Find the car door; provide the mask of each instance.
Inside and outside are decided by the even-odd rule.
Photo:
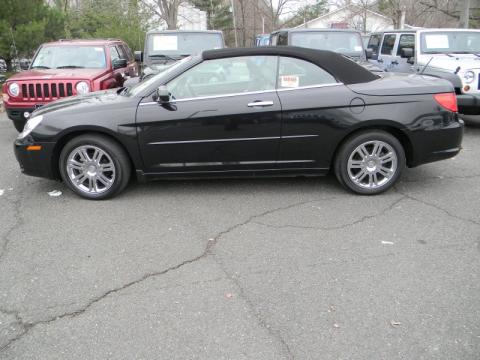
[[[379,53],[378,59],[378,63],[381,68],[385,71],[390,71],[392,67],[392,61],[394,66],[397,61],[394,52],[395,47],[397,39],[397,34],[393,33],[385,33],[383,37],[382,42]]]
[[[415,53],[415,35],[406,33],[407,34],[400,34],[400,35],[396,49],[396,53],[397,57],[396,61],[399,63],[392,67],[392,71],[406,73],[412,72],[412,65],[407,62],[409,58],[401,58],[402,53],[402,49],[409,48],[413,49],[413,53]]]
[[[340,83],[328,72],[314,64],[300,59],[280,56],[277,85],[277,89],[282,106],[282,137],[277,166],[286,169],[299,168],[317,170],[328,168],[331,154],[338,140],[335,140],[339,132],[335,129],[341,129],[353,114],[348,110],[353,97],[352,93],[347,87]]]
[[[140,146],[144,161],[146,172],[155,173],[175,172],[200,173],[214,171],[251,170],[275,167],[280,138],[281,110],[279,99],[275,89],[277,56],[249,56],[206,60],[183,73],[167,84],[173,100],[168,104],[157,104],[149,96],[140,103],[137,113],[137,122]]]
[[[113,45],[109,47],[110,54],[111,68],[112,66],[113,76],[114,78],[116,83],[116,87],[124,86],[123,85],[125,73],[127,70],[127,68],[123,68],[113,69],[113,65],[114,61],[122,58],[119,51],[116,46]]]

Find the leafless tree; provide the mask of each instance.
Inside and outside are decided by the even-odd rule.
[[[172,30],[177,29],[178,12],[179,6],[186,1],[184,0],[142,0],[143,4],[162,20],[166,23],[167,29]]]

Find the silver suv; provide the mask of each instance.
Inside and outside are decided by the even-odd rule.
[[[401,30],[372,33],[369,40],[367,54],[369,61],[387,71],[423,74],[449,80],[454,85],[460,114],[476,115],[480,114],[480,30],[464,29],[419,29],[417,30]]]

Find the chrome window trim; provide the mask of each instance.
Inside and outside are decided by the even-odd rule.
[[[306,86],[291,88],[278,89],[247,92],[227,94],[221,95],[215,95],[199,97],[180,99],[176,99],[171,101],[172,104],[190,101],[211,99],[224,98],[234,97],[244,95],[268,94],[271,93],[296,90],[313,89],[318,88],[338,86],[345,85],[340,82],[338,83],[330,83],[318,85],[314,85]],[[148,102],[141,102],[138,106],[145,106],[154,104],[158,105],[158,103],[154,101]]]

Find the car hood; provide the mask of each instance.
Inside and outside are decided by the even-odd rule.
[[[455,72],[459,66],[461,71],[466,71],[472,69],[480,69],[480,57],[478,57],[473,54],[452,54],[452,57],[445,55],[432,55],[432,59],[428,65],[429,68],[435,68]],[[423,66],[427,63],[423,64]]]
[[[413,95],[428,94],[448,92],[453,92],[454,90],[453,86],[449,81],[424,75],[392,73],[384,73],[381,77],[376,80],[366,83],[353,84],[348,86],[351,90],[359,94],[365,95],[380,96],[405,95]]]
[[[94,92],[84,95],[68,97],[58,100],[51,102],[34,111],[31,116],[43,115],[55,111],[77,108],[82,108],[82,111],[100,104],[104,104],[116,102],[120,100],[124,97],[117,94],[119,89],[113,89],[107,90]]]
[[[98,77],[102,75],[107,72],[107,69],[44,69],[46,70],[38,69],[33,69],[31,70],[23,71],[16,74],[9,78],[9,81],[13,81],[36,80],[54,80],[59,79],[63,80],[80,79],[93,79]]]

